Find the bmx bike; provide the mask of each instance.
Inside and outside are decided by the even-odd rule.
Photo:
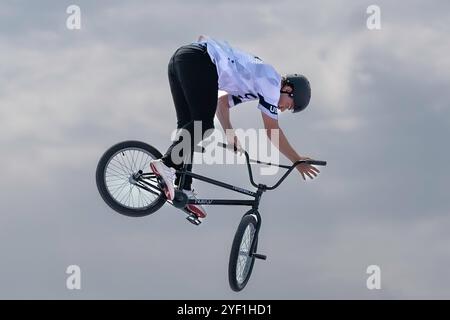
[[[189,213],[185,208],[189,204],[250,206],[251,208],[242,217],[233,240],[229,259],[228,276],[231,289],[235,291],[240,291],[245,287],[251,276],[255,259],[265,260],[266,256],[257,252],[258,236],[262,221],[259,211],[259,204],[263,193],[278,187],[298,164],[304,163],[321,166],[325,166],[327,162],[316,160],[300,160],[290,165],[283,165],[251,159],[247,151],[243,151],[246,161],[250,182],[257,190],[253,191],[242,188],[187,171],[186,166],[176,172],[181,174],[181,186],[186,175],[198,180],[243,194],[253,199],[189,199],[183,191],[176,187],[174,200],[168,201],[163,191],[163,181],[150,170],[150,161],[161,158],[162,154],[155,148],[148,144],[138,141],[125,141],[116,144],[107,150],[99,160],[96,171],[96,182],[99,193],[103,199],[112,209],[121,214],[132,217],[141,217],[154,213],[163,206],[166,202],[182,210],[186,213],[188,221],[196,225],[201,223],[197,217]],[[275,184],[271,186],[255,183],[252,170],[251,163],[278,166],[287,170]],[[220,142],[218,146],[236,151],[236,149]],[[202,147],[199,152],[205,152]]]

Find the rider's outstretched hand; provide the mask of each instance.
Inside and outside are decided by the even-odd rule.
[[[306,179],[305,175],[309,177],[311,179],[315,178],[321,172],[315,166],[308,164],[303,163],[298,165],[297,165],[296,169],[299,171],[302,176],[302,177],[305,181]],[[312,158],[305,157],[303,157],[299,160],[309,160]]]

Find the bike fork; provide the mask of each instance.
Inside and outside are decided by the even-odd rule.
[[[257,209],[251,214],[255,214],[257,218],[257,222],[256,229],[254,237],[254,239],[252,242],[250,250],[250,256],[255,258],[257,259],[266,260],[267,258],[267,256],[265,255],[256,253],[255,247],[256,245],[259,234],[260,226],[261,228],[262,219]]]

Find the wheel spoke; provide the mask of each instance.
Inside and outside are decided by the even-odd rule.
[[[117,159],[115,158],[110,162],[110,166],[113,166],[119,174],[127,175],[130,173],[126,170],[126,166],[125,166]],[[121,173],[117,171],[121,171],[123,173]]]
[[[118,163],[120,163],[122,169],[125,173],[126,174],[131,174],[131,170],[130,172],[129,167],[126,162],[126,158],[125,152],[127,152],[128,151],[123,151],[119,153],[117,159],[116,159]]]
[[[133,172],[133,168],[132,163],[130,159],[130,152],[126,152],[126,154],[125,152],[126,158],[131,170],[131,174]]]
[[[125,191],[119,201],[121,203],[126,204],[126,201],[127,191]],[[123,187],[119,193],[119,195],[123,193],[122,192],[124,188]]]
[[[123,167],[127,169],[127,173],[130,174],[132,174],[132,172],[129,166],[127,155],[128,151],[127,152],[126,150],[121,152],[121,156],[119,156],[119,159],[122,163]]]
[[[144,206],[143,197],[142,193],[140,188],[136,188],[138,189],[139,196],[138,197],[138,206],[139,208],[141,203],[142,203],[142,206]],[[139,201],[141,201],[141,202],[140,204]]]
[[[142,167],[142,162],[144,158],[144,155],[146,154],[142,153],[141,154],[139,164],[139,165],[138,169],[144,171],[144,167]],[[148,155],[147,156],[148,158]]]
[[[128,180],[129,174],[124,174],[117,171],[116,169],[112,168],[108,168],[106,173],[105,174],[105,178],[110,176],[117,177],[122,177]],[[117,174],[114,174],[115,173]]]
[[[114,183],[116,181],[124,181],[129,179],[121,178],[113,179],[111,178],[107,179],[109,178],[104,179],[106,180],[106,182],[110,183]]]
[[[135,162],[135,151],[134,149],[131,153],[130,151],[130,155],[132,163],[132,170],[133,172],[137,171],[134,169],[136,169]]]
[[[149,195],[146,193],[141,191],[141,188],[138,187],[138,189],[141,195],[142,195],[142,200],[144,204],[144,199],[147,204],[146,205],[142,205],[145,206],[149,204],[147,203],[151,203],[153,201],[150,197],[149,199]],[[147,200],[150,199],[150,201]]]
[[[114,185],[113,187],[118,190],[121,189],[125,188],[125,186],[129,183],[127,180],[122,183],[118,185]]]
[[[154,159],[152,158],[148,156],[147,156],[144,166],[144,168],[149,168],[150,166],[150,162]]]
[[[128,182],[124,182],[122,185],[117,188],[117,199],[122,193],[122,192],[126,186]],[[126,196],[126,192],[125,190],[125,194]],[[121,202],[120,200],[119,202]]]

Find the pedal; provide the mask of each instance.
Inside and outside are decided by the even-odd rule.
[[[201,222],[195,215],[189,215],[186,219],[193,224],[198,226],[199,224],[200,226]]]

